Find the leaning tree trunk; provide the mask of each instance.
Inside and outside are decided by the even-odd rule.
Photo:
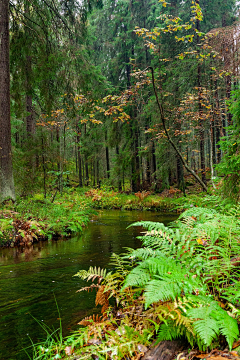
[[[177,154],[181,160],[183,165],[186,169],[189,173],[190,172],[202,187],[204,191],[208,191],[206,184],[199,177],[194,171],[194,170],[189,167],[180,151],[173,141],[170,135],[166,126],[164,111],[163,107],[159,100],[155,84],[154,69],[150,66],[146,69],[150,69],[152,76],[152,83],[154,91],[155,96],[157,103],[163,127],[168,141],[174,149]]]
[[[12,164],[11,139],[10,107],[10,79],[9,56],[9,0],[1,0],[0,3],[0,201],[10,198],[15,201],[15,194],[13,177]]]

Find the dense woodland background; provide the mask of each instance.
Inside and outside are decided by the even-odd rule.
[[[219,177],[224,177],[224,191],[229,196],[238,197],[240,180],[239,99],[239,31],[238,8],[235,0],[198,0],[194,1],[162,0],[101,0],[79,2],[72,0],[12,0],[2,0],[0,7],[0,32],[2,36],[0,58],[1,65],[0,76],[0,135],[1,191],[2,197],[15,197],[13,183],[5,178],[12,179],[11,161],[13,165],[16,195],[24,196],[40,188],[47,197],[57,186],[60,191],[70,183],[81,186],[89,185],[99,187],[106,184],[123,191],[155,190],[159,192],[175,184],[184,191],[184,164],[197,173],[204,184],[219,181]],[[8,115],[6,109],[8,101],[11,106],[11,133],[12,153],[6,144],[9,137]],[[4,67],[10,68],[10,101],[6,85]],[[159,109],[154,91],[151,68],[154,72],[156,89],[160,105]],[[8,55],[6,27],[9,27],[10,51]]]

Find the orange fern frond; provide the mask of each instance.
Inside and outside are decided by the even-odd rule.
[[[106,291],[105,293],[105,286],[103,285],[101,286],[99,286],[99,288],[97,292],[95,301],[96,307],[98,304],[102,306],[102,310],[101,311],[103,315],[109,306],[109,300],[110,291]]]
[[[105,319],[104,317],[98,314],[94,314],[88,317],[86,317],[77,324],[79,325],[88,326],[92,324],[93,322],[96,323],[100,323],[104,321]]]
[[[90,289],[91,291],[95,288],[96,288],[100,287],[96,284],[92,284],[92,285],[86,287],[80,288],[82,289],[77,290],[77,292],[86,291],[88,291],[88,293]]]

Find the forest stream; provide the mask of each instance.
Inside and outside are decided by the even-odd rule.
[[[67,335],[77,327],[77,323],[85,317],[97,312],[94,301],[96,293],[81,292],[76,294],[76,291],[87,284],[77,277],[72,277],[81,269],[87,269],[91,266],[97,266],[111,268],[108,264],[111,253],[120,253],[124,251],[124,247],[138,248],[141,241],[135,238],[143,229],[135,227],[126,228],[133,222],[143,220],[162,222],[166,224],[176,219],[178,215],[172,214],[164,214],[156,212],[149,212],[106,210],[100,212],[98,217],[91,221],[84,231],[83,235],[64,240],[39,242],[28,248],[0,249],[0,323],[0,360],[27,360],[28,356],[23,349],[31,345],[31,340],[35,343],[45,339],[46,335],[39,324],[47,324],[51,329],[57,329],[59,325],[59,318],[58,307],[61,316],[63,335]]]

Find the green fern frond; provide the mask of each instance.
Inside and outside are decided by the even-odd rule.
[[[231,351],[233,343],[236,339],[238,339],[239,334],[238,325],[236,319],[232,318],[226,311],[221,308],[219,308],[219,309],[212,312],[212,316],[217,320],[219,328],[221,334],[225,336],[230,349]]]
[[[214,209],[210,208],[200,207],[194,207],[187,210],[179,216],[179,219],[181,219],[185,217],[204,217],[212,218],[219,215],[219,212]]]
[[[122,285],[123,279],[122,275],[121,275],[118,273],[114,273],[107,277],[105,283],[105,291],[103,292],[107,292],[110,291],[110,295],[109,297],[113,296],[119,290]]]
[[[239,334],[238,326],[236,319],[234,319],[223,309],[219,305],[216,301],[211,301],[210,305],[202,304],[202,306],[188,310],[187,315],[193,319],[197,319],[194,323],[194,328],[199,336],[206,346],[209,346],[214,338],[221,334],[225,336],[229,346],[231,348],[234,341],[238,338]]]
[[[126,278],[123,288],[124,289],[129,286],[140,286],[144,287],[145,293],[145,306],[146,308],[152,303],[160,301],[165,301],[171,299],[173,300],[183,292],[187,293],[191,293],[198,289],[198,292],[202,292],[203,285],[199,277],[195,276],[196,277],[189,276],[188,271],[185,267],[180,267],[178,262],[173,259],[164,257],[158,257],[145,260],[132,270]]]
[[[194,328],[196,332],[199,336],[201,340],[206,346],[210,346],[213,340],[218,336],[219,332],[219,328],[217,322],[217,321],[212,318],[206,318],[202,320],[197,320],[193,325]]]
[[[159,257],[160,256],[164,256],[163,252],[159,250],[155,250],[151,248],[147,247],[149,248],[139,248],[135,250],[136,249],[128,249],[129,252],[126,256],[125,254],[125,258],[132,259],[145,260],[149,258]]]
[[[114,267],[118,273],[125,277],[129,272],[129,268],[130,264],[129,260],[127,259],[125,254],[117,255],[119,254],[112,253],[110,260],[110,265],[114,266]]]
[[[90,281],[90,280],[94,281],[97,278],[99,283],[108,276],[111,275],[111,272],[108,272],[108,274],[106,269],[102,269],[99,267],[90,267],[87,271],[85,270],[81,270],[73,276],[77,276],[84,280]]]
[[[180,295],[182,290],[181,285],[176,282],[155,280],[150,280],[152,281],[149,281],[145,288],[145,308],[147,308],[150,304],[155,303],[159,301],[175,300],[176,296]]]
[[[169,340],[171,341],[175,339],[180,337],[181,335],[179,327],[176,327],[176,325],[174,321],[169,321],[160,325],[159,330],[157,336],[157,343],[158,343],[165,340]]]

